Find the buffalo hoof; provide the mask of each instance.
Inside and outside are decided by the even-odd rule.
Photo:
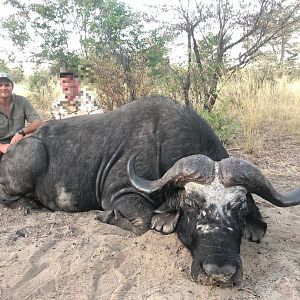
[[[244,232],[244,238],[252,242],[260,243],[266,232],[267,226],[267,224],[263,221],[257,218],[251,217],[247,217],[246,220]]]
[[[180,216],[180,213],[176,211],[171,211],[173,212],[168,212],[158,213],[154,215],[153,216],[151,220],[151,229],[153,229],[164,234],[169,234],[173,232],[174,232]]]
[[[130,231],[137,235],[141,235],[146,231],[138,228],[138,227],[142,227],[140,220],[136,220],[132,221],[132,222],[127,219],[116,209],[113,210],[103,211],[98,211],[96,214],[96,219],[103,223],[104,223],[117,226],[125,230]]]

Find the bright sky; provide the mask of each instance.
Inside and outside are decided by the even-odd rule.
[[[136,10],[146,11],[148,5],[165,5],[163,4],[171,5],[175,4],[179,2],[179,0],[120,0],[123,2],[127,4]],[[186,2],[188,1],[186,0],[185,0]]]

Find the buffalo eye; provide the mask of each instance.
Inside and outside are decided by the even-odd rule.
[[[188,197],[188,198],[185,199],[185,204],[186,204],[191,207],[193,207],[197,206],[197,202],[193,199]]]
[[[229,210],[238,213],[239,215],[243,215],[247,214],[247,203],[243,197],[239,197],[236,201],[232,203],[228,203],[227,206],[227,210]]]
[[[184,203],[189,207],[198,208],[202,206],[201,204],[205,202],[204,196],[199,194],[200,193],[192,192],[186,195]]]

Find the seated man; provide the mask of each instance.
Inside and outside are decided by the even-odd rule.
[[[32,133],[40,127],[43,123],[41,118],[27,98],[17,95],[12,93],[14,85],[10,75],[6,73],[0,72],[0,160],[3,153],[5,153],[11,144],[14,144],[21,140],[27,135]],[[25,127],[25,122],[26,120],[28,123]]]
[[[102,113],[103,111],[101,107],[97,104],[94,96],[90,93],[80,88],[80,84],[78,76],[75,72],[67,70],[68,71],[60,71],[60,85],[62,89],[62,94],[53,102],[51,112],[54,119],[61,119],[77,115],[88,114]]]

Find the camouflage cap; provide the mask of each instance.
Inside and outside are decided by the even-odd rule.
[[[11,76],[10,75],[10,74],[4,72],[0,72],[0,79],[3,78],[7,79],[9,81],[13,84],[13,81]]]
[[[64,66],[60,68],[60,72],[59,77],[61,78],[65,78],[69,77],[73,78],[77,78],[78,76],[77,72],[74,71],[73,68],[72,68],[68,66]]]

